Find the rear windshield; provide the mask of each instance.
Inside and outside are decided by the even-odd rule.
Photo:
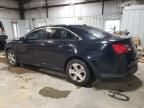
[[[88,37],[86,38],[92,40],[96,39],[100,39],[109,38],[113,36],[113,35],[109,33],[104,31],[97,28],[96,28],[89,26],[84,25],[82,26],[76,26],[78,27],[75,27],[81,31],[85,32],[85,35]]]
[[[113,35],[109,33],[99,29],[92,27],[87,27],[87,29],[86,29],[88,33],[92,35],[88,35],[90,36],[87,38],[92,39],[100,39],[112,37]]]

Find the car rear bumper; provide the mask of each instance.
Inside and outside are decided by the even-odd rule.
[[[90,65],[94,74],[95,74],[95,77],[98,77],[102,79],[106,79],[113,78],[111,79],[115,78],[113,79],[118,78],[123,78],[133,75],[138,69],[138,62],[136,59],[135,61],[129,64],[130,65],[127,65],[123,66],[125,65],[120,65],[116,67],[114,64],[107,63],[106,62],[103,66],[103,68],[99,68],[97,63],[93,61],[93,62],[90,63]],[[106,70],[104,65],[108,65],[106,67]],[[107,67],[108,66],[108,69]]]
[[[123,78],[133,75],[135,72],[136,74],[137,69],[138,71],[138,66],[136,65],[132,67],[131,67],[128,69],[123,71],[119,71],[114,73],[101,73],[100,76],[102,79],[107,78]]]

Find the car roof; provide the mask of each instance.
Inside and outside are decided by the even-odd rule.
[[[47,27],[60,27],[65,28],[70,30],[78,35],[79,35],[79,37],[83,38],[81,39],[86,39],[87,38],[85,34],[84,36],[85,33],[90,33],[86,30],[89,30],[87,29],[92,27],[91,26],[83,25],[51,25],[47,26],[44,26],[36,28],[33,30]]]
[[[55,25],[43,26],[36,28],[34,29],[37,29],[47,27],[59,27],[70,28],[71,27],[76,28],[80,28],[87,27],[87,25],[83,24],[85,25]]]
[[[83,35],[80,34],[85,32],[86,33],[87,28],[91,26],[83,25],[50,25],[48,26],[44,26],[36,28],[34,30],[43,28],[48,27],[60,27],[65,28],[70,30],[76,34],[83,39],[86,39],[87,38],[86,35],[81,34]]]

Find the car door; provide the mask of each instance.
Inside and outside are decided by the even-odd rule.
[[[42,64],[41,65],[45,67],[59,69],[59,62],[61,62],[62,50],[60,47],[62,43],[61,42],[62,37],[62,33],[60,29],[47,27],[46,32],[46,39],[45,39],[43,48],[41,48],[41,54],[42,58],[41,60]]]
[[[17,52],[19,56],[19,60],[24,63],[28,64],[39,65],[40,63],[40,51],[39,51],[43,45],[43,41],[45,38],[45,28],[40,28],[42,29],[38,29],[33,31],[26,36],[24,40],[20,41],[19,42],[16,47],[16,52]]]
[[[65,35],[69,34],[67,33],[68,31],[62,28],[47,28],[46,33],[45,48],[47,49],[43,50],[42,58],[43,57],[42,61],[42,65],[48,67],[58,69],[58,70],[63,69],[64,63],[67,57],[71,52],[72,47],[69,42],[64,42],[70,40]],[[72,39],[73,43],[75,41],[74,38]]]

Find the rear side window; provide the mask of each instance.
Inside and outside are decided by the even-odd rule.
[[[63,39],[66,40],[75,40],[79,38],[75,36],[75,35],[68,31],[64,30],[65,32],[63,36]]]

